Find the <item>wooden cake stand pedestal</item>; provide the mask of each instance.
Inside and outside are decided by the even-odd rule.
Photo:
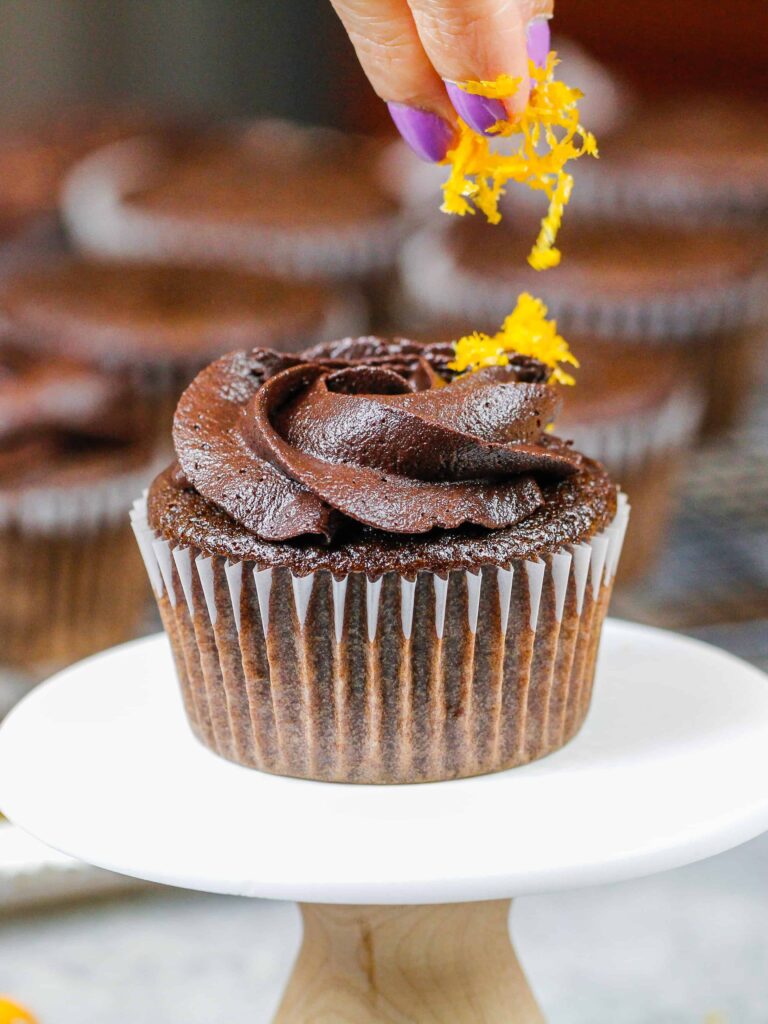
[[[508,904],[512,896],[613,882],[686,864],[733,847],[768,830],[768,679],[760,672],[714,648],[665,632],[609,620],[605,632],[593,707],[582,733],[562,751],[523,768],[469,780],[417,786],[377,787],[323,784],[273,777],[220,760],[196,742],[185,723],[165,637],[154,637],[108,651],[61,673],[31,693],[8,717],[0,730],[0,808],[11,820],[49,845],[95,865],[144,879],[198,890],[299,901],[304,919],[304,941],[277,1016],[277,1024],[538,1024],[544,1020],[514,955],[508,932]]]

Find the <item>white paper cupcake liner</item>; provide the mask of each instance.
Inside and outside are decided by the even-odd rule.
[[[562,293],[549,292],[546,275],[541,275],[537,295],[543,299],[563,330],[617,341],[641,339],[662,344],[702,340],[755,323],[765,312],[766,275],[760,273],[724,286],[711,286],[643,297],[629,295],[617,297],[604,295],[597,290],[591,295],[582,292]],[[435,321],[457,319],[485,325],[500,323],[515,306],[519,294],[528,283],[494,281],[457,264],[450,249],[445,243],[443,230],[425,230],[416,235],[406,244],[401,255],[401,281],[406,301],[418,315]]]
[[[392,268],[408,227],[399,215],[384,216],[346,226],[284,230],[256,224],[208,224],[203,220],[191,222],[159,211],[146,212],[125,202],[124,198],[150,181],[162,158],[150,138],[137,138],[113,144],[86,157],[70,174],[62,192],[61,208],[66,227],[80,248],[97,256],[134,260],[166,260],[179,263],[231,265],[269,272],[295,280],[359,279]]]
[[[545,557],[441,575],[423,571],[411,577],[389,572],[374,581],[357,572],[338,579],[325,571],[298,577],[285,568],[260,568],[249,562],[232,562],[168,543],[148,526],[145,497],[135,503],[130,517],[175,656],[185,707],[194,733],[212,750],[239,763],[279,774],[336,781],[384,783],[423,781],[480,774],[524,763],[560,747],[579,729],[588,708],[601,624],[606,611],[629,516],[627,499],[621,494],[615,520],[588,542],[570,546]]]
[[[33,486],[28,488],[0,490],[0,529],[12,528],[25,534],[58,537],[83,535],[114,527],[122,523],[131,506],[137,491],[146,486],[159,469],[154,460],[140,468],[110,475],[101,479],[57,486]]]
[[[616,165],[578,167],[571,205],[573,214],[626,223],[669,223],[671,219],[687,227],[722,226],[732,224],[740,227],[749,226],[757,216],[768,217],[768,184],[744,176],[721,181],[711,178],[705,181],[670,169],[663,169],[660,161],[657,167]]]

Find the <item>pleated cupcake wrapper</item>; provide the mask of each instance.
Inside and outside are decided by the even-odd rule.
[[[696,436],[702,420],[705,405],[703,395],[699,390],[687,386],[677,389],[659,406],[630,415],[617,417],[602,421],[555,424],[559,436],[573,440],[576,449],[604,464],[614,477],[618,479],[665,454],[688,450]]]
[[[160,467],[153,461],[142,468],[83,483],[49,487],[37,486],[13,492],[0,492],[0,529],[13,529],[24,534],[60,537],[88,534],[122,525],[138,490],[146,486]]]
[[[126,517],[127,506],[123,506],[118,516],[97,522],[80,523],[76,519],[42,530],[17,524],[0,529],[0,666],[11,666],[30,678],[40,678],[75,661],[136,636],[147,607],[149,595],[144,568],[135,548]]]
[[[135,139],[114,144],[84,159],[70,175],[61,196],[64,221],[80,248],[105,257],[144,260],[170,260],[183,263],[227,264],[265,270],[286,277],[303,280],[352,279],[362,278],[392,268],[407,228],[400,215],[383,216],[364,222],[336,227],[287,230],[244,224],[208,225],[203,220],[191,223],[182,218],[132,207],[123,198],[142,185],[155,164],[150,153],[137,150]]]
[[[698,341],[755,323],[765,314],[766,274],[760,273],[724,286],[711,286],[648,297],[622,296],[618,298],[597,294],[593,297],[576,292],[558,295],[547,293],[546,281],[542,280],[541,296],[547,303],[550,315],[557,318],[564,330],[612,340],[644,340],[661,343]],[[489,326],[501,322],[511,311],[522,288],[508,282],[496,282],[457,264],[440,230],[420,232],[405,245],[401,258],[401,279],[407,301],[428,320],[458,319]]]
[[[514,766],[557,749],[579,729],[588,708],[600,631],[616,571],[629,515],[627,499],[621,494],[613,523],[587,542],[570,546],[546,557],[444,574],[420,572],[412,576],[391,572],[373,580],[358,572],[337,579],[326,570],[298,577],[285,568],[264,568],[175,546],[155,533],[147,522],[146,497],[135,502],[130,518],[172,644],[188,717],[197,737],[224,757],[274,773],[324,780],[381,783],[461,777]]]
[[[31,488],[13,495],[0,492],[0,666],[12,666],[32,681],[89,655],[134,637],[147,607],[149,594],[145,574],[131,537],[127,517],[138,488],[145,487],[159,467],[149,464],[143,468],[79,485]]]
[[[669,223],[670,218],[677,218],[686,227],[720,226],[730,224],[740,227],[747,226],[755,216],[768,216],[768,186],[765,181],[742,179],[700,182],[682,173],[650,173],[648,168],[605,168],[581,166],[576,169],[576,181],[571,202],[572,211],[579,215],[597,216],[606,220],[630,223]]]

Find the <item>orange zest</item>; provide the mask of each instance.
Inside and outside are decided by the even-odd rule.
[[[555,244],[563,214],[573,187],[573,177],[564,169],[567,163],[584,155],[598,156],[596,138],[580,125],[578,105],[582,92],[554,79],[554,71],[559,62],[553,50],[542,69],[530,63],[532,88],[526,109],[515,123],[499,122],[494,128],[494,138],[520,137],[519,147],[512,153],[492,149],[492,139],[475,132],[459,119],[459,140],[442,163],[450,166],[450,174],[443,186],[442,211],[461,216],[481,211],[492,225],[502,220],[499,202],[509,181],[513,181],[545,194],[549,205],[528,260],[533,269],[542,270],[559,265],[561,255]],[[503,74],[493,82],[466,82],[462,86],[466,91],[491,98],[505,98],[515,94],[521,81]]]
[[[547,318],[547,308],[543,302],[527,293],[522,293],[513,312],[506,318],[500,330],[494,336],[477,331],[454,342],[455,358],[449,365],[450,369],[459,372],[472,372],[487,366],[508,366],[510,353],[536,358],[551,369],[548,381],[565,385],[575,385],[574,377],[563,369],[563,364],[579,367],[579,363],[566,342],[557,332],[556,321]]]

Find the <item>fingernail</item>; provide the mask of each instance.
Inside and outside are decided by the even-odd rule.
[[[446,88],[454,108],[459,116],[475,131],[482,134],[488,134],[488,130],[499,121],[507,120],[507,114],[503,103],[497,99],[491,99],[466,92],[458,83],[446,81]]]
[[[527,49],[529,59],[538,67],[544,67],[550,50],[550,27],[548,19],[538,18],[529,23],[527,31]]]
[[[403,139],[421,159],[431,162],[438,162],[444,159],[453,141],[454,135],[453,127],[442,117],[429,111],[399,103],[388,102],[387,106],[394,122]]]

